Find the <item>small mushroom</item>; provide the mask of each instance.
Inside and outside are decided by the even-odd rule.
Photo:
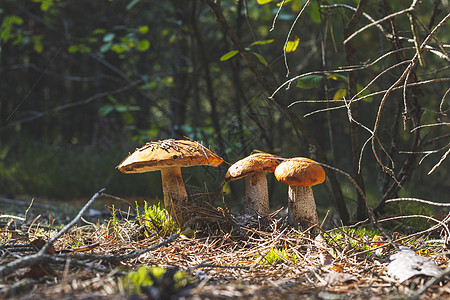
[[[312,186],[322,183],[325,179],[325,171],[321,166],[311,159],[298,157],[287,160],[280,164],[275,170],[274,174],[278,181],[289,185],[288,196],[288,223],[295,226],[299,225],[304,228],[308,228],[318,223],[318,216],[312,188]]]
[[[225,176],[227,182],[239,179],[245,177],[245,187],[244,212],[248,214],[254,214],[255,212],[260,215],[269,215],[269,208],[268,187],[265,172],[269,172],[273,173],[275,169],[281,162],[281,158],[277,156],[268,153],[258,152],[236,162],[229,168]]]
[[[164,197],[164,203],[166,210],[182,224],[183,220],[182,208],[186,206],[188,197],[182,177],[181,172],[181,167],[185,167],[201,165],[218,166],[224,161],[220,157],[196,141],[167,139],[162,141],[148,143],[144,146],[137,149],[119,164],[117,167],[120,171],[126,174],[131,173],[141,173],[160,170]]]

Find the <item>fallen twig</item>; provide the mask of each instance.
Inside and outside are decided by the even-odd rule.
[[[104,188],[99,191],[93,195],[93,196],[79,212],[75,218],[60,231],[51,239],[44,246],[39,252],[38,254],[42,254],[46,253],[51,246],[63,235],[78,222],[84,213],[90,206],[101,194],[105,189]]]
[[[148,252],[164,246],[175,240],[179,237],[179,234],[172,234],[168,238],[157,244],[144,249],[131,252],[126,254],[120,255],[108,255],[86,254],[74,253],[60,254],[55,256],[62,258],[71,258],[95,260],[100,260],[108,262],[118,262],[126,260],[135,258],[139,256]]]
[[[425,284],[415,293],[412,295],[411,295],[410,299],[419,299],[421,295],[427,291],[430,287],[438,283],[445,277],[450,274],[450,267],[448,267],[442,271],[438,276],[436,276],[432,279],[431,279]]]
[[[11,262],[5,265],[0,267],[0,276],[6,276],[13,272],[14,270],[39,263],[43,264],[48,263],[52,261],[52,257],[49,255],[47,255],[47,252],[52,245],[63,235],[72,227],[75,225],[87,209],[101,194],[104,189],[101,189],[99,192],[95,193],[85,206],[81,209],[77,216],[68,224],[56,235],[45,244],[37,254],[30,255]]]

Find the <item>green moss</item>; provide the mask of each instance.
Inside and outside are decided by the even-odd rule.
[[[325,233],[324,237],[327,241],[329,245],[337,245],[348,244],[349,247],[354,248],[360,250],[367,250],[373,247],[373,244],[365,242],[371,241],[377,236],[381,236],[382,234],[378,229],[374,229],[369,227],[360,227],[358,228],[344,228],[334,229]]]
[[[298,260],[297,256],[294,254],[289,254],[287,250],[283,248],[278,248],[280,249],[272,249],[270,250],[262,256],[258,254],[257,258],[264,262],[271,264],[276,264],[281,263],[285,260],[288,260],[294,262],[295,264]]]
[[[193,281],[191,279],[185,272],[178,270],[169,279],[166,275],[167,270],[161,267],[157,266],[155,267],[143,266],[134,271],[128,273],[123,280],[124,287],[130,294],[134,294],[141,295],[143,292],[142,287],[158,287],[164,280],[165,292],[168,293],[175,293],[181,289],[185,287]],[[166,291],[168,287],[172,291]]]
[[[136,212],[137,218],[141,224],[146,226],[148,230],[156,232],[160,236],[167,236],[179,232],[180,228],[178,224],[167,212],[164,208],[162,208],[159,202],[153,205],[148,205],[147,200],[144,203],[144,208],[142,211],[140,210],[137,202],[136,203]],[[148,234],[148,231],[145,233]]]

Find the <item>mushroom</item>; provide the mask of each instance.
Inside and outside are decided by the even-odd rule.
[[[265,172],[269,172],[273,173],[275,169],[281,162],[281,158],[277,156],[268,153],[258,152],[236,162],[229,168],[225,176],[227,182],[239,179],[245,177],[245,187],[244,212],[248,214],[254,214],[255,212],[260,215],[268,215],[269,209],[268,187]]]
[[[292,225],[299,225],[304,228],[308,228],[318,223],[318,216],[312,188],[312,186],[322,183],[325,179],[325,172],[323,168],[313,160],[306,158],[299,157],[287,160],[281,163],[275,170],[274,174],[278,181],[289,185],[288,196],[288,222]]]
[[[185,167],[201,165],[218,166],[224,161],[220,157],[196,141],[167,139],[162,141],[154,142],[149,142],[144,146],[137,149],[120,163],[117,167],[122,173],[141,173],[160,170],[164,197],[164,205],[169,214],[177,218],[182,225],[183,217],[182,208],[186,206],[188,197],[182,177],[181,172],[181,167]]]

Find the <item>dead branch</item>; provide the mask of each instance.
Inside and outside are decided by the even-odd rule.
[[[92,197],[79,212],[75,218],[70,222],[57,234],[49,241],[44,246],[39,252],[38,254],[42,254],[46,253],[53,244],[63,235],[78,222],[84,213],[92,204],[97,198],[101,196],[101,193],[106,189],[101,189],[101,190],[94,194]]]
[[[43,264],[48,263],[52,260],[50,255],[47,255],[47,252],[51,246],[52,247],[55,242],[71,228],[76,224],[84,213],[95,200],[100,196],[104,189],[101,189],[99,192],[95,193],[91,199],[88,202],[80,211],[75,218],[60,231],[42,247],[40,251],[36,254],[30,255],[11,262],[5,265],[0,267],[0,276],[6,276],[11,273],[17,269],[32,265],[39,263]]]
[[[369,24],[356,31],[345,39],[343,43],[347,43],[357,35],[367,29],[371,27],[379,24],[387,20],[391,19],[400,15],[414,11],[418,1],[414,0],[410,7],[406,9],[396,12],[376,21]]]
[[[288,77],[290,73],[290,72],[287,60],[287,53],[286,51],[290,36],[292,32],[300,17],[303,13],[305,9],[309,6],[311,0],[307,0],[305,4],[301,6],[303,7],[297,15],[290,28],[286,37],[286,39],[283,48],[283,54],[286,70],[286,77]]]
[[[404,201],[412,201],[427,204],[435,206],[448,207],[450,207],[450,203],[439,203],[426,200],[419,199],[415,198],[396,198],[394,199],[390,199],[386,201],[386,203]]]
[[[415,293],[413,293],[410,297],[410,299],[419,299],[421,296],[423,294],[432,286],[438,283],[450,274],[450,267],[447,267],[446,269],[442,271],[439,275],[430,280],[422,287]]]
[[[178,238],[180,234],[173,234],[166,239],[157,244],[150,247],[144,249],[131,252],[126,254],[120,255],[106,255],[86,254],[72,253],[56,255],[57,257],[68,258],[72,258],[88,260],[99,260],[107,262],[115,263],[135,258],[141,255],[159,248],[164,246],[172,242]]]

